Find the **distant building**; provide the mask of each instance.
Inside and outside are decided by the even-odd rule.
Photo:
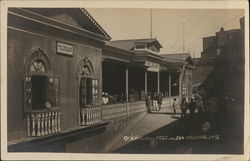
[[[226,51],[228,55],[234,55],[239,54],[241,53],[240,48],[241,50],[242,38],[242,29],[238,29],[226,30],[225,32],[224,28],[221,28],[219,32],[216,32],[216,36],[212,36],[203,38],[203,50],[201,54],[201,58],[216,58],[216,56],[220,55],[222,51]]]
[[[176,70],[176,68],[180,68],[182,72],[181,73],[180,80],[180,85],[181,87],[180,92],[182,96],[183,97],[190,98],[192,94],[193,89],[192,91],[193,79],[192,72],[194,69],[194,63],[190,53],[177,53],[175,54],[162,54],[160,55],[164,57],[164,60],[170,64],[168,68],[171,72],[171,70]]]
[[[221,55],[222,53],[225,57],[240,56],[240,57],[244,56],[244,17],[240,19],[240,23],[241,27],[240,29],[224,30],[224,28],[221,28],[220,31],[215,33],[215,36],[204,37],[203,40],[203,50],[201,53],[201,58],[195,59],[195,63],[196,67],[193,71],[193,78],[194,85],[198,85],[202,83],[213,69],[216,62],[217,57]]]
[[[244,17],[240,19],[240,23],[241,29],[224,30],[222,27],[219,32],[216,32],[216,36],[208,37],[203,39],[203,49],[202,56],[196,64],[196,68],[193,72],[194,80],[197,84],[200,83],[202,88],[205,89],[206,93],[211,96],[221,97],[228,94],[232,95],[236,98],[242,99],[244,94],[242,91],[244,84],[244,64],[245,60],[244,53]]]
[[[203,38],[203,51],[201,53],[201,58],[215,58],[217,55],[217,47],[216,36],[209,36],[211,37],[207,37]]]

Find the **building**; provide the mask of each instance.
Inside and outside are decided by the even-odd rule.
[[[164,94],[163,105],[171,105],[174,97],[178,100],[183,96],[189,96],[191,80],[190,71],[193,64],[188,56],[180,61],[171,60],[165,55],[163,56],[158,53],[162,47],[160,43],[157,39],[144,39],[112,41],[110,37],[85,9],[75,8],[8,8],[8,44],[7,49],[8,61],[7,65],[8,69],[8,108],[7,112],[8,122],[8,142],[10,151],[17,151],[12,147],[21,141],[44,140],[57,137],[62,139],[90,127],[100,126],[104,127],[113,120],[118,119],[126,121],[129,117],[129,115],[147,111],[145,104],[145,99],[147,95],[160,92]],[[21,145],[20,151],[25,151]],[[108,98],[108,102],[103,100]]]
[[[195,62],[196,67],[193,71],[194,83],[194,85],[200,85],[205,80],[216,64],[216,63],[218,56],[222,54],[228,58],[236,56],[237,57],[244,57],[244,17],[240,19],[240,23],[241,29],[224,30],[223,26],[219,31],[215,33],[215,36],[204,37],[203,40],[203,50],[201,53],[201,58],[198,58]]]
[[[9,8],[8,13],[8,116],[8,140],[23,138],[29,136],[42,136],[54,134],[64,130],[77,128],[81,125],[87,125],[96,123],[101,121],[101,101],[102,67],[101,63],[102,59],[102,48],[105,44],[111,38],[88,13],[85,9],[69,9],[65,8],[55,9],[42,8],[38,9],[30,8]],[[89,118],[89,111],[94,112],[95,118]],[[88,108],[82,108],[83,106]]]
[[[169,63],[169,70],[172,71],[176,71],[176,70],[180,72],[180,87],[179,92],[182,98],[183,97],[190,98],[192,94],[192,87],[193,83],[192,72],[194,68],[194,63],[190,53],[179,53],[175,54],[164,54],[163,56],[165,61]]]
[[[208,45],[207,49],[202,51],[206,51],[210,48],[213,48],[217,50],[216,54],[214,53],[216,57],[204,56],[208,53],[204,52],[201,58],[196,65],[197,67],[193,72],[193,77],[202,77],[201,86],[198,88],[205,90],[207,94],[211,97],[216,97],[217,99],[221,99],[228,96],[233,97],[238,99],[238,101],[243,102],[244,96],[244,91],[241,89],[244,89],[244,52],[245,54],[244,45],[244,17],[240,19],[240,24],[241,28],[239,29],[226,30],[226,32],[223,28],[218,32],[216,32],[216,36],[214,36],[214,42],[211,47]],[[205,75],[201,76],[201,73],[204,73],[205,69],[207,72]],[[206,42],[202,44],[209,44]],[[203,40],[209,40],[204,38]]]

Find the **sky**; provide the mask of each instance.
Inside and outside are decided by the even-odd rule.
[[[236,9],[152,9],[152,37],[157,39],[163,47],[159,54],[183,53],[183,36],[184,38],[184,48],[185,52],[190,52],[193,57],[199,57],[202,50],[202,37],[213,36],[222,26],[226,30],[235,29],[240,28],[239,20],[244,14],[244,10]],[[87,10],[110,36],[114,40],[133,39],[150,38],[150,9],[120,8],[86,8]],[[183,28],[184,30],[184,37],[183,34]]]

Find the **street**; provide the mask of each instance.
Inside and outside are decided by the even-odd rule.
[[[180,111],[178,106],[177,110],[177,114],[173,116],[172,107],[164,107],[160,112],[150,113],[142,113],[131,116],[126,125],[126,127],[121,127],[121,128],[109,125],[104,133],[86,138],[82,140],[67,145],[67,152],[102,153],[117,153],[142,154],[146,153],[153,154],[213,154],[232,153],[239,154],[243,152],[242,142],[243,142],[242,128],[241,126],[237,126],[241,120],[238,119],[237,113],[225,115],[220,113],[200,114],[196,113],[195,117],[192,120],[189,116],[185,119],[180,118]],[[209,130],[205,132],[202,129],[202,125],[207,122],[212,125]]]
[[[121,141],[123,143],[127,143],[126,145],[119,147],[113,152],[118,153],[140,153],[163,154],[167,153],[169,154],[173,154],[177,153],[182,154],[188,153],[193,154],[200,154],[211,153],[215,154],[228,153],[234,153],[238,154],[243,152],[243,147],[241,146],[242,140],[242,133],[240,133],[242,127],[237,126],[237,122],[241,120],[237,119],[237,114],[233,115],[229,115],[218,113],[206,114],[197,114],[193,119],[189,118],[181,119],[179,114],[177,115],[165,114],[163,112],[158,114],[149,114],[144,117],[135,127],[125,134]],[[207,122],[211,123],[211,128],[206,133],[202,129],[202,125]],[[154,127],[153,129],[150,127]],[[169,108],[166,109],[170,110]]]

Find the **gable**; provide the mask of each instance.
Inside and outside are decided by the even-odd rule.
[[[104,30],[94,19],[85,9],[81,8],[25,8],[25,10],[32,11],[30,12],[36,13],[61,22],[68,25],[78,28],[83,29],[98,35],[105,37],[109,40],[112,38],[104,31]]]
[[[70,25],[76,27],[81,28],[81,27],[78,23],[73,17],[72,19],[72,16],[65,12],[66,13],[62,13],[52,16],[50,16],[50,18],[55,19],[62,22]]]

